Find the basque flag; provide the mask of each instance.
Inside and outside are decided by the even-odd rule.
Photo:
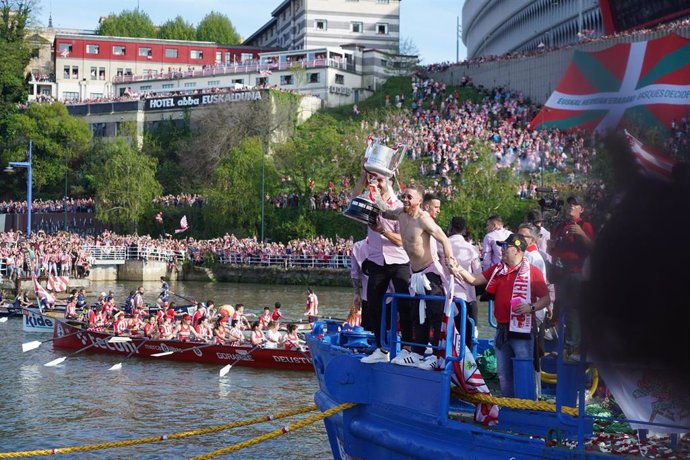
[[[643,124],[649,128],[657,127],[661,132],[666,131],[673,121],[686,117],[690,106],[690,40],[673,33],[654,40],[617,44],[598,52],[575,51],[572,59],[562,79],[539,113],[531,122],[529,126],[564,129],[577,128],[593,131],[604,131],[625,123]]]

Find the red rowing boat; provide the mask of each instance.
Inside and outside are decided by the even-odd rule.
[[[251,345],[245,346],[213,345],[197,342],[183,342],[175,340],[154,340],[141,337],[131,337],[131,341],[109,341],[113,336],[107,333],[81,329],[62,320],[55,320],[53,347],[57,348],[79,350],[90,346],[89,350],[101,353],[138,356],[177,361],[185,361],[225,365],[230,364],[256,368],[287,370],[313,371],[311,357],[308,351],[258,348],[254,349]],[[159,353],[170,353],[160,357],[151,356]]]

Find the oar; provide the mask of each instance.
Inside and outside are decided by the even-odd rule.
[[[127,360],[128,359],[139,350],[141,346],[145,343],[151,339],[148,338],[144,338],[138,346],[125,357],[123,361]],[[120,362],[110,367],[108,370],[118,370],[122,368],[122,362]]]
[[[50,339],[42,341],[33,341],[22,344],[22,352],[25,352],[33,350],[39,347],[41,344],[53,341],[53,340],[60,339],[74,335],[84,331],[80,330],[60,337],[54,337]]]
[[[152,354],[149,356],[156,357],[161,357],[170,355],[174,353],[182,353],[196,349],[198,349],[197,350],[216,345],[216,344],[212,342],[210,343],[199,346],[196,346],[188,348],[181,350],[169,351]]]
[[[128,337],[122,337],[114,336],[106,340],[106,338],[101,338],[90,344],[65,357],[58,358],[54,360],[44,364],[44,366],[49,367],[53,367],[58,365],[65,361],[69,357],[71,357],[96,345],[105,341],[109,343],[119,343],[128,342],[132,340]]]
[[[176,296],[182,299],[191,303],[192,304],[196,304],[196,301],[183,296],[176,293],[172,293],[171,291],[171,294]]]
[[[8,317],[0,317],[0,323],[4,323],[8,321]]]
[[[219,374],[220,378],[228,374],[232,367],[232,366],[236,364],[257,349],[261,347],[261,344],[259,344],[254,347],[246,353],[232,363],[227,365],[220,369]]]

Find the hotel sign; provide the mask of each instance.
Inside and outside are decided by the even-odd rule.
[[[245,91],[241,92],[220,93],[206,94],[201,94],[145,99],[145,111],[156,110],[160,110],[183,109],[189,107],[199,107],[212,105],[246,101],[257,101],[262,100],[261,91]]]

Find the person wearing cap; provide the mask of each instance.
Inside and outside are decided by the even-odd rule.
[[[448,229],[448,235],[451,246],[453,250],[453,254],[458,264],[466,270],[472,273],[480,271],[481,267],[479,253],[474,245],[464,239],[464,235],[466,231],[466,224],[465,219],[459,216],[454,216],[451,220]],[[454,297],[460,298],[466,301],[467,313],[466,332],[465,343],[471,350],[473,338],[473,333],[476,337],[478,333],[477,323],[478,319],[477,297],[476,291],[474,286],[462,280],[455,278]],[[470,317],[474,322],[474,329],[472,329],[469,321]]]
[[[186,314],[182,317],[182,321],[177,330],[177,340],[186,342],[190,341],[193,336],[196,340],[199,336],[198,334],[192,325],[192,315]]]
[[[571,196],[566,199],[565,214],[565,220],[552,231],[552,246],[550,252],[555,264],[562,267],[569,274],[581,274],[584,262],[590,253],[594,245],[594,230],[592,224],[581,217],[584,211],[584,204],[581,198],[577,196]]]
[[[209,323],[208,317],[202,316],[194,327],[195,331],[197,332],[199,339],[205,342],[210,342],[213,337],[213,331]]]
[[[548,248],[552,233],[543,226],[543,219],[541,211],[537,209],[529,211],[526,216],[527,222],[535,226],[538,230],[538,234],[537,247],[540,253],[545,260],[551,262],[551,258],[548,252]]]
[[[482,270],[485,270],[492,266],[501,262],[502,256],[502,252],[499,243],[507,239],[511,232],[504,228],[503,219],[497,215],[493,215],[488,218],[486,222],[486,229],[487,233],[482,241],[482,257],[481,264]]]
[[[121,311],[116,313],[114,317],[113,328],[115,335],[125,335],[128,329],[129,321],[125,318],[125,314]]]
[[[494,296],[494,315],[498,324],[494,345],[497,359],[497,368],[502,396],[513,397],[513,357],[533,359],[534,336],[532,332],[533,314],[547,307],[550,302],[550,295],[542,273],[538,268],[531,264],[525,255],[527,244],[524,238],[517,234],[510,234],[508,238],[501,242],[502,254],[501,262],[493,265],[482,272],[471,273],[459,265],[452,270],[454,275],[473,285],[486,285],[486,292]]]
[[[174,327],[172,322],[172,318],[168,316],[164,316],[159,324],[159,336],[161,340],[171,340],[174,336]]]
[[[375,224],[368,226],[366,239],[368,248],[367,260],[362,264],[367,266],[368,277],[367,294],[367,305],[362,310],[362,325],[365,329],[374,332],[377,348],[369,357],[363,358],[363,362],[388,362],[390,358],[387,351],[382,348],[380,329],[383,297],[392,283],[396,293],[409,294],[410,272],[409,257],[403,248],[398,221],[389,219],[379,216]],[[368,185],[373,195],[390,209],[402,208],[402,204],[393,191],[392,179],[375,174],[369,174],[362,164],[362,175],[353,190],[353,196],[359,196]],[[412,309],[409,302],[401,299],[397,304],[400,312]],[[383,311],[387,327],[389,328],[390,315]]]

